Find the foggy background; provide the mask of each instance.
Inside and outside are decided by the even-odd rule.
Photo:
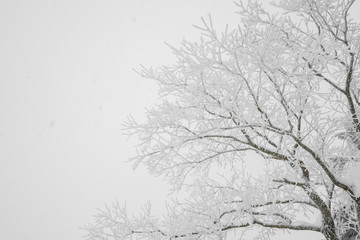
[[[232,0],[58,0],[2,0],[0,4],[0,189],[0,239],[33,240],[47,240],[82,239],[86,232],[79,229],[92,221],[97,208],[103,208],[104,204],[118,200],[121,204],[126,202],[131,213],[151,199],[155,212],[160,212],[167,194],[168,186],[160,179],[149,176],[143,167],[133,173],[131,164],[125,162],[135,154],[136,139],[128,139],[123,133],[123,123],[131,113],[138,120],[144,119],[145,108],[153,106],[157,98],[156,83],[139,77],[132,69],[142,64],[146,66],[166,65],[174,59],[164,41],[177,47],[184,36],[188,40],[197,40],[200,34],[192,25],[201,25],[200,17],[212,14],[214,24],[220,31],[227,23],[234,24],[239,20]]]
[[[107,203],[117,200],[121,203],[126,202],[130,210],[136,209],[152,199],[155,213],[163,205],[168,187],[161,180],[148,175],[146,169],[140,168],[134,172],[127,160],[135,154],[136,139],[127,140],[127,136],[123,135],[123,123],[131,113],[138,120],[144,119],[145,108],[153,106],[157,98],[156,83],[139,77],[132,69],[142,64],[149,67],[165,64],[174,59],[164,42],[178,46],[183,37],[190,40],[198,40],[199,33],[192,25],[201,23],[200,17],[212,13],[215,23],[222,27],[229,21],[237,19],[232,1],[216,0],[151,0],[57,0],[2,0],[0,4],[0,192],[0,239],[15,240],[47,240],[82,239],[86,232],[79,228],[93,221],[92,216]]]

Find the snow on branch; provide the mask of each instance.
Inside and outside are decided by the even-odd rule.
[[[360,25],[350,17],[355,0],[277,0],[270,6],[264,1],[240,0],[235,3],[240,17],[239,25],[232,29],[227,26],[223,32],[216,31],[211,17],[202,19],[202,26],[196,26],[202,35],[197,43],[183,40],[179,47],[169,46],[177,61],[173,65],[154,68],[141,67],[137,72],[143,77],[157,81],[160,87],[160,102],[146,113],[146,119],[142,124],[130,118],[126,125],[127,132],[138,137],[139,143],[133,165],[145,164],[151,174],[162,177],[173,186],[174,193],[184,190],[190,198],[184,202],[175,201],[169,205],[167,214],[160,218],[152,217],[149,206],[145,208],[140,217],[128,217],[125,208],[116,205],[101,212],[95,219],[96,223],[89,228],[89,239],[129,239],[134,238],[165,239],[223,239],[227,232],[259,226],[263,229],[306,230],[322,233],[327,240],[336,240],[359,233],[360,209],[360,166],[359,162],[360,146],[360,77],[359,64],[360,41]],[[319,216],[315,223],[310,221],[311,216]]]

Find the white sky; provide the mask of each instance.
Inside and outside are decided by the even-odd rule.
[[[117,199],[132,208],[142,206],[149,198],[162,203],[167,193],[165,184],[159,180],[147,175],[144,169],[133,172],[130,164],[124,162],[134,154],[134,141],[127,141],[121,130],[122,124],[130,113],[141,120],[146,106],[151,107],[158,96],[155,83],[140,79],[132,69],[140,64],[153,65],[165,64],[172,59],[170,50],[163,44],[166,42],[177,45],[184,36],[197,39],[198,33],[191,24],[200,24],[200,17],[212,12],[217,23],[226,22],[234,11],[232,0],[151,0],[31,0],[2,0],[0,4],[0,179],[0,239],[33,240],[48,240],[81,239],[85,232],[78,228],[91,222],[97,208]]]
[[[81,239],[85,232],[78,228],[92,221],[95,210],[116,199],[127,204],[133,210],[150,199],[161,205],[167,193],[167,186],[158,179],[148,176],[143,168],[133,172],[130,164],[124,162],[134,154],[134,140],[128,141],[122,133],[122,124],[130,113],[138,119],[142,118],[145,107],[151,107],[157,97],[157,89],[154,83],[141,79],[131,70],[141,64],[155,66],[165,64],[173,59],[169,50],[162,42],[177,45],[183,37],[197,40],[198,32],[191,24],[201,24],[200,17],[212,13],[214,22],[221,26],[229,22],[235,22],[237,18],[232,0],[56,0],[2,0],[0,4],[0,180],[0,239],[33,240],[48,240]]]

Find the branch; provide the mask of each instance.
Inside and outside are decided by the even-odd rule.
[[[316,226],[312,225],[305,225],[305,223],[297,225],[277,224],[271,224],[256,220],[252,223],[268,228],[286,229],[291,230],[305,230],[312,231],[321,232],[321,227]]]
[[[292,135],[290,135],[299,145],[300,146],[311,155],[316,162],[317,162],[327,175],[334,184],[339,187],[350,193],[350,195],[354,196],[352,189],[348,186],[340,182],[336,177],[329,169],[326,165],[321,159],[318,154],[311,149],[300,140],[296,137]]]

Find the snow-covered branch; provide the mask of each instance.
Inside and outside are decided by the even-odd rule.
[[[156,68],[141,68],[138,72],[142,77],[158,81],[160,88],[161,102],[146,113],[147,119],[143,124],[130,119],[126,126],[130,135],[136,135],[140,142],[134,165],[144,164],[152,174],[163,177],[177,190],[188,189],[191,201],[183,203],[175,202],[163,218],[154,218],[146,209],[139,218],[128,218],[124,209],[117,206],[100,213],[96,218],[96,224],[89,228],[89,239],[130,239],[134,236],[152,239],[218,239],[226,236],[226,232],[259,226],[265,229],[305,230],[321,232],[327,240],[338,240],[350,235],[359,233],[360,205],[359,153],[360,149],[360,80],[359,76],[360,26],[349,15],[356,0],[278,0],[273,3],[277,13],[269,12],[266,5],[254,0],[240,0],[236,3],[241,20],[237,27],[219,32],[215,29],[211,18],[203,19],[203,26],[197,26],[202,35],[198,42],[183,41],[179,47],[169,46],[177,60],[173,65]],[[245,171],[244,166],[256,162],[257,173]],[[319,215],[317,223],[311,222],[309,216]]]

